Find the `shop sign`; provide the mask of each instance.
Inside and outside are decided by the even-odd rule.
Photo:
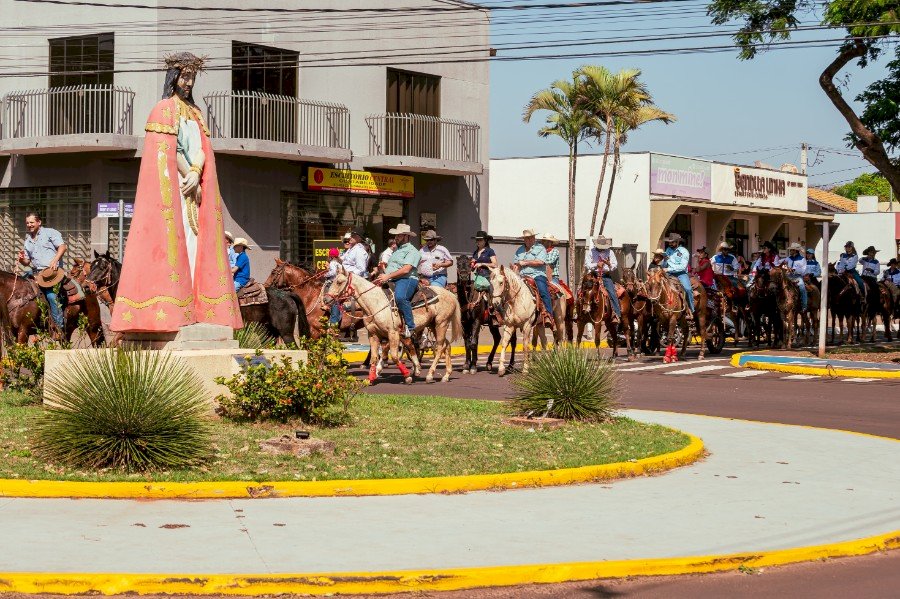
[[[675,196],[696,199],[711,200],[711,163],[703,161],[666,155],[651,154],[650,177],[650,193],[654,195]]]
[[[313,266],[316,271],[327,269],[329,260],[328,255],[330,249],[337,248],[341,256],[344,254],[343,239],[322,239],[320,240],[313,240]]]
[[[308,167],[307,188],[311,191],[328,191],[367,195],[375,195],[408,198],[414,198],[414,177],[389,173],[379,173],[364,171],[312,167]]]
[[[98,207],[97,218],[118,218],[119,216],[120,205],[117,201],[112,203],[98,203]],[[124,218],[133,218],[134,205],[133,203],[124,203]]]
[[[713,201],[717,203],[766,206],[803,211],[807,210],[807,180],[805,176],[784,172],[758,168],[716,164],[713,170]]]

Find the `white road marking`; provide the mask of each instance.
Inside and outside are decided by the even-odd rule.
[[[880,380],[876,378],[853,377],[849,378],[844,378],[838,379],[844,382],[870,382]]]
[[[810,375],[799,374],[795,375],[790,375],[781,378],[787,380],[806,380],[811,379],[822,378],[818,375]]]
[[[743,370],[741,371],[725,374],[720,375],[724,377],[737,378],[743,378],[756,376],[766,374],[768,373],[768,371],[758,370]]]
[[[675,362],[667,364],[655,364],[647,366],[643,366],[623,368],[618,368],[619,371],[624,372],[631,372],[673,367],[681,366],[685,366],[696,362],[696,360],[685,362]],[[705,360],[706,363],[723,361],[727,360],[723,358],[720,359]]]
[[[701,366],[664,373],[668,375],[683,375],[694,374],[730,368],[732,367],[728,365],[710,365],[706,366]]]

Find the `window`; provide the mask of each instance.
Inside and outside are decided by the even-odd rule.
[[[746,257],[748,256],[747,252],[749,244],[749,224],[747,220],[743,219],[733,219],[728,223],[725,233],[725,240],[732,245],[734,249],[732,253],[736,256],[740,255]]]
[[[299,52],[234,41],[232,45],[232,61],[231,136],[235,138],[260,139],[288,143],[297,143],[297,80]]]
[[[390,155],[408,155],[429,158],[440,158],[441,146],[441,125],[437,119],[440,115],[440,77],[389,69],[387,75],[386,120],[384,134],[384,153]],[[432,118],[412,118],[408,115],[419,115]]]
[[[93,203],[90,184],[70,186],[14,188],[0,189],[0,259],[3,265],[14,265],[17,261],[18,252],[22,249],[25,236],[27,232],[25,228],[25,217],[28,212],[33,210],[41,214],[43,225],[59,230],[68,249],[64,257],[64,263],[67,269],[72,266],[74,258],[91,258],[91,223]]]
[[[780,254],[785,254],[789,243],[788,224],[784,222],[773,237],[773,243]]]
[[[387,74],[387,93],[386,112],[391,113],[402,113],[415,114],[436,117],[440,117],[440,77],[435,76],[388,69]]]
[[[50,95],[47,102],[49,135],[86,133],[113,133],[113,102],[112,89],[114,73],[114,33],[105,34],[49,39],[50,64],[49,87],[55,90]]]
[[[110,183],[107,202],[116,203],[122,199],[126,204],[130,203],[134,203],[136,195],[136,183]],[[117,257],[119,245],[119,229],[118,231],[119,218],[106,218],[108,225],[107,246],[109,251],[112,256]],[[123,236],[127,246],[128,234],[130,230],[131,219],[127,217],[123,219]]]
[[[408,215],[408,203],[394,198],[379,198],[281,191],[281,258],[298,265],[309,265],[313,262],[312,241],[319,239],[338,239],[350,228],[360,228],[376,245],[376,251],[381,252],[389,235],[387,231],[405,220]]]

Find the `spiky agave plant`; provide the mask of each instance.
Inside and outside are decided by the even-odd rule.
[[[46,380],[44,394],[48,407],[34,422],[33,446],[36,452],[51,461],[81,468],[119,468],[134,471],[183,467],[197,462],[209,454],[211,446],[210,428],[203,417],[208,405],[202,382],[184,362],[164,352],[116,349],[83,351],[72,357],[68,368],[56,372]]]
[[[510,398],[510,406],[516,415],[535,416],[545,416],[565,419],[598,421],[613,417],[617,409],[621,389],[619,377],[609,360],[595,360],[588,351],[571,344],[563,344],[551,350],[532,354],[528,372],[518,374],[512,377],[513,394]]]
[[[234,337],[239,343],[239,347],[245,349],[269,349],[275,346],[275,339],[268,332],[265,326],[259,323],[253,322],[245,322],[243,328],[234,330]]]

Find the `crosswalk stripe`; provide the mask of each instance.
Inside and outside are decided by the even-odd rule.
[[[876,378],[854,377],[848,378],[840,378],[841,381],[846,382],[868,382],[880,380]]]
[[[799,374],[795,375],[790,375],[781,378],[787,380],[804,380],[820,378],[818,375],[810,375]]]
[[[664,374],[671,375],[684,375],[693,374],[731,368],[730,366],[724,365],[709,365],[707,366],[703,366],[679,370],[668,372]]]
[[[743,378],[756,376],[760,375],[767,374],[767,371],[759,370],[743,370],[741,371],[725,374],[720,375],[724,377],[737,378]]]
[[[643,366],[622,368],[617,368],[621,372],[631,372],[648,370],[681,366],[689,365],[689,362],[674,362],[667,364],[655,364],[647,366]],[[707,363],[725,361],[724,357],[723,359],[713,359],[704,361]]]

